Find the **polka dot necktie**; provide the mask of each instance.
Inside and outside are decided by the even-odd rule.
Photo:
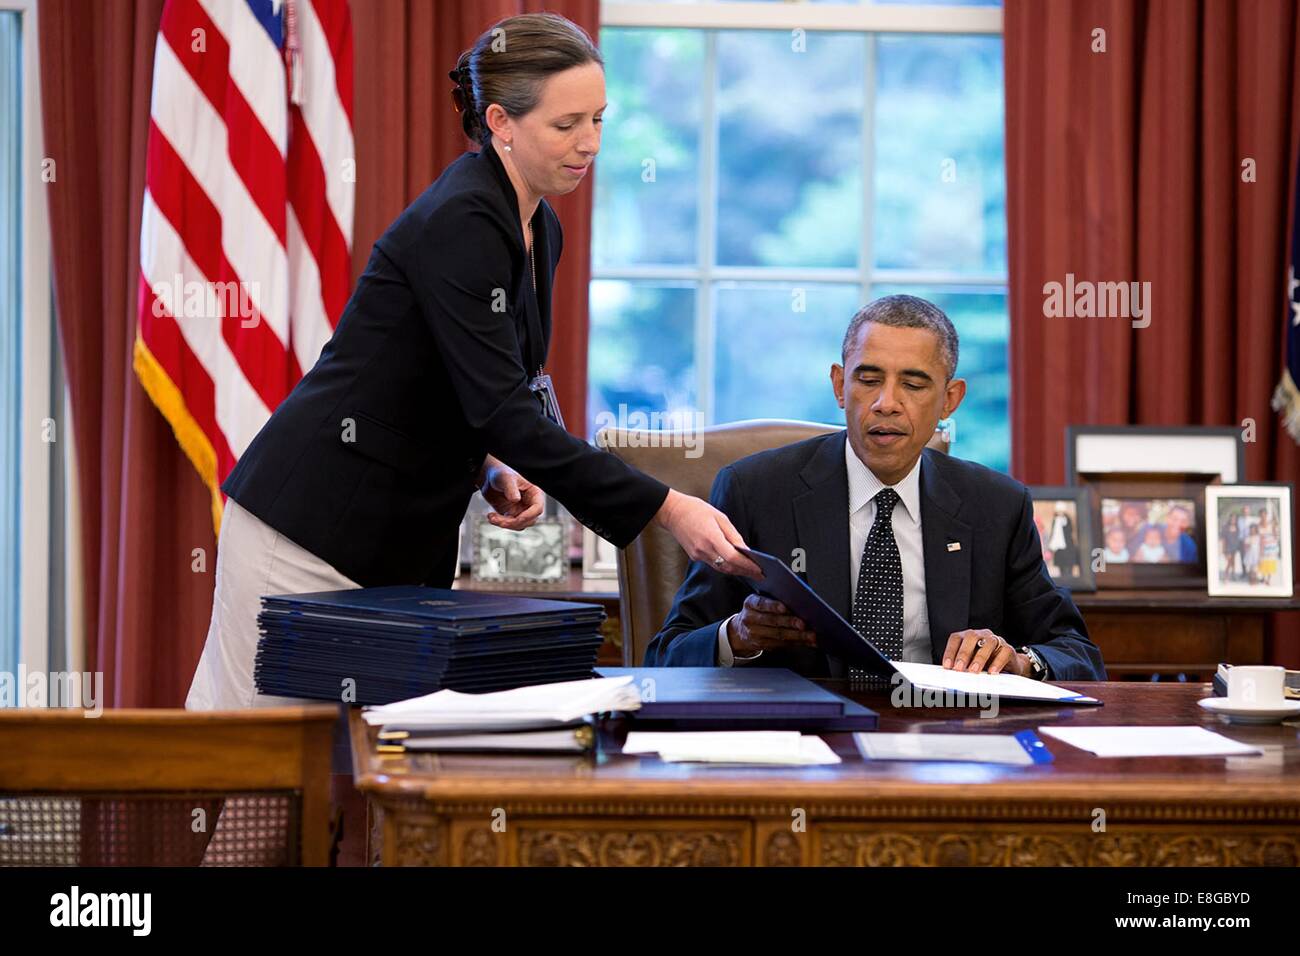
[[[892,512],[900,497],[893,489],[885,487],[875,494],[876,514],[863,551],[850,623],[890,660],[901,660],[903,653],[903,582],[900,556],[892,526]]]

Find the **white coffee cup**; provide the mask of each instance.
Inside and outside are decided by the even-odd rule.
[[[1285,700],[1284,692],[1285,668],[1278,666],[1244,666],[1238,665],[1228,669],[1227,696],[1230,703],[1241,706],[1263,708],[1281,706]]]

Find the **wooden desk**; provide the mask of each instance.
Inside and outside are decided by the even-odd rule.
[[[1004,707],[998,718],[980,719],[973,710],[891,710],[885,694],[852,692],[842,681],[826,684],[879,710],[883,731],[1009,733],[1046,724],[1203,724],[1265,749],[1261,758],[1101,759],[1049,739],[1056,763],[1028,768],[864,761],[847,733],[826,737],[845,762],[815,769],[690,767],[620,754],[616,732],[608,750],[594,756],[420,755],[378,756],[374,750],[374,733],[353,710],[351,728],[356,785],[371,802],[375,857],[387,865],[1210,865],[1300,865],[1300,729],[1285,725],[1253,727],[1222,724],[1194,703],[1210,693],[1208,685],[1115,683],[1073,685],[1106,701],[1102,708]]]

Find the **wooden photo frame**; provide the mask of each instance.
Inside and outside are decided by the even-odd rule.
[[[1208,593],[1213,596],[1275,598],[1293,596],[1292,502],[1293,490],[1291,483],[1271,482],[1242,485],[1217,485],[1206,489]]]
[[[1218,476],[1205,474],[1085,475],[1081,476],[1089,488],[1096,540],[1102,552],[1097,582],[1100,589],[1199,588],[1206,587],[1205,490]]]
[[[1033,500],[1033,515],[1038,530],[1045,565],[1055,583],[1075,591],[1092,591],[1097,588],[1092,568],[1094,523],[1091,511],[1091,500],[1088,488],[1075,486],[1030,486],[1029,491]]]

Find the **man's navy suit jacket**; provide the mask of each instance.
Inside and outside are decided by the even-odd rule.
[[[1022,484],[999,472],[925,448],[920,464],[920,500],[927,603],[933,663],[940,663],[950,634],[968,628],[987,628],[1016,646],[1032,645],[1047,666],[1052,680],[1104,680],[1106,676],[1099,649],[1088,638],[1085,623],[1067,591],[1054,585],[1044,563],[1028,491]],[[729,517],[750,547],[775,555],[795,567],[802,553],[803,579],[847,620],[851,614],[848,482],[845,461],[846,432],[840,431],[749,456],[722,469],[715,479],[710,500]],[[742,579],[717,572],[702,562],[692,562],[665,624],[647,648],[646,666],[715,666],[720,623],[739,610],[750,589]],[[809,676],[844,674],[844,665],[814,647],[767,650],[754,664],[787,667]]]

